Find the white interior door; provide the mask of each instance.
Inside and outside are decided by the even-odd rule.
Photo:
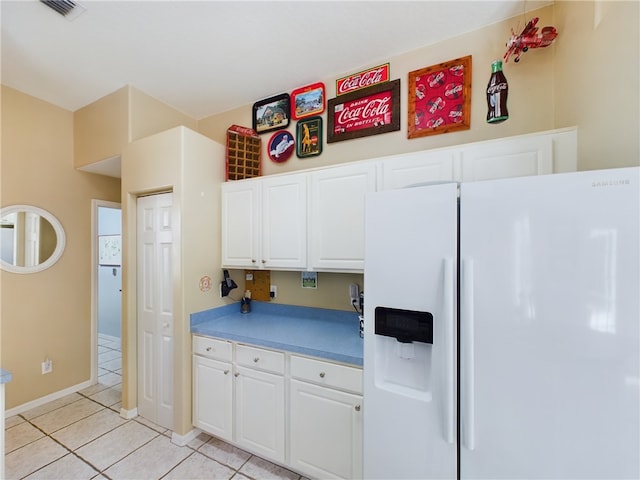
[[[172,193],[166,193],[138,198],[137,209],[137,235],[138,347],[138,410],[140,415],[164,427],[173,429],[173,404],[172,383],[173,363],[172,359],[173,343],[173,319],[172,254]]]

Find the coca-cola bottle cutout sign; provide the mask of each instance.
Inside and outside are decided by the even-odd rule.
[[[508,86],[507,80],[502,70],[502,61],[497,60],[492,63],[492,73],[486,90],[488,110],[487,117],[487,123],[498,123],[503,122],[509,118],[507,106]]]

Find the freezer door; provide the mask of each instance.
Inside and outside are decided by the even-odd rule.
[[[364,417],[364,479],[454,479],[456,475],[456,451],[455,440],[457,424],[455,402],[456,389],[455,300],[457,220],[457,184],[447,184],[368,194],[366,204],[365,270]],[[376,335],[376,309],[378,310]]]
[[[461,349],[461,479],[619,479],[640,477],[640,373],[639,236],[640,168],[629,168],[461,184]]]

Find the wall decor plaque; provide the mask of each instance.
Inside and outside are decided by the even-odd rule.
[[[408,73],[408,139],[460,130],[470,129],[471,87],[471,55],[414,71]]]
[[[324,112],[326,103],[324,83],[319,82],[311,85],[294,90],[291,94],[291,117],[295,120],[315,115],[318,115]]]
[[[273,162],[282,163],[288,160],[295,150],[295,141],[293,135],[288,131],[280,131],[273,134],[268,143],[268,155]]]
[[[254,103],[253,108],[252,123],[253,129],[259,134],[265,133],[271,131],[287,128],[289,126],[291,109],[290,104],[290,95],[285,93],[264,99]]]
[[[328,110],[327,143],[331,143],[356,138],[400,130],[400,79],[378,84],[328,100]]]
[[[298,158],[305,158],[320,155],[322,151],[322,138],[323,134],[322,129],[322,117],[317,116],[302,120],[297,123],[296,144],[296,154]]]
[[[336,95],[338,96],[359,90],[373,85],[379,83],[390,81],[390,65],[388,63],[353,74],[336,80]]]

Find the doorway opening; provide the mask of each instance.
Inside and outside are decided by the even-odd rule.
[[[122,370],[122,337],[121,326],[122,310],[121,306],[122,290],[122,275],[121,242],[122,230],[121,207],[118,203],[97,200],[93,200],[93,243],[94,247],[93,264],[93,289],[92,293],[93,327],[92,383],[113,383],[115,378],[121,378]]]

